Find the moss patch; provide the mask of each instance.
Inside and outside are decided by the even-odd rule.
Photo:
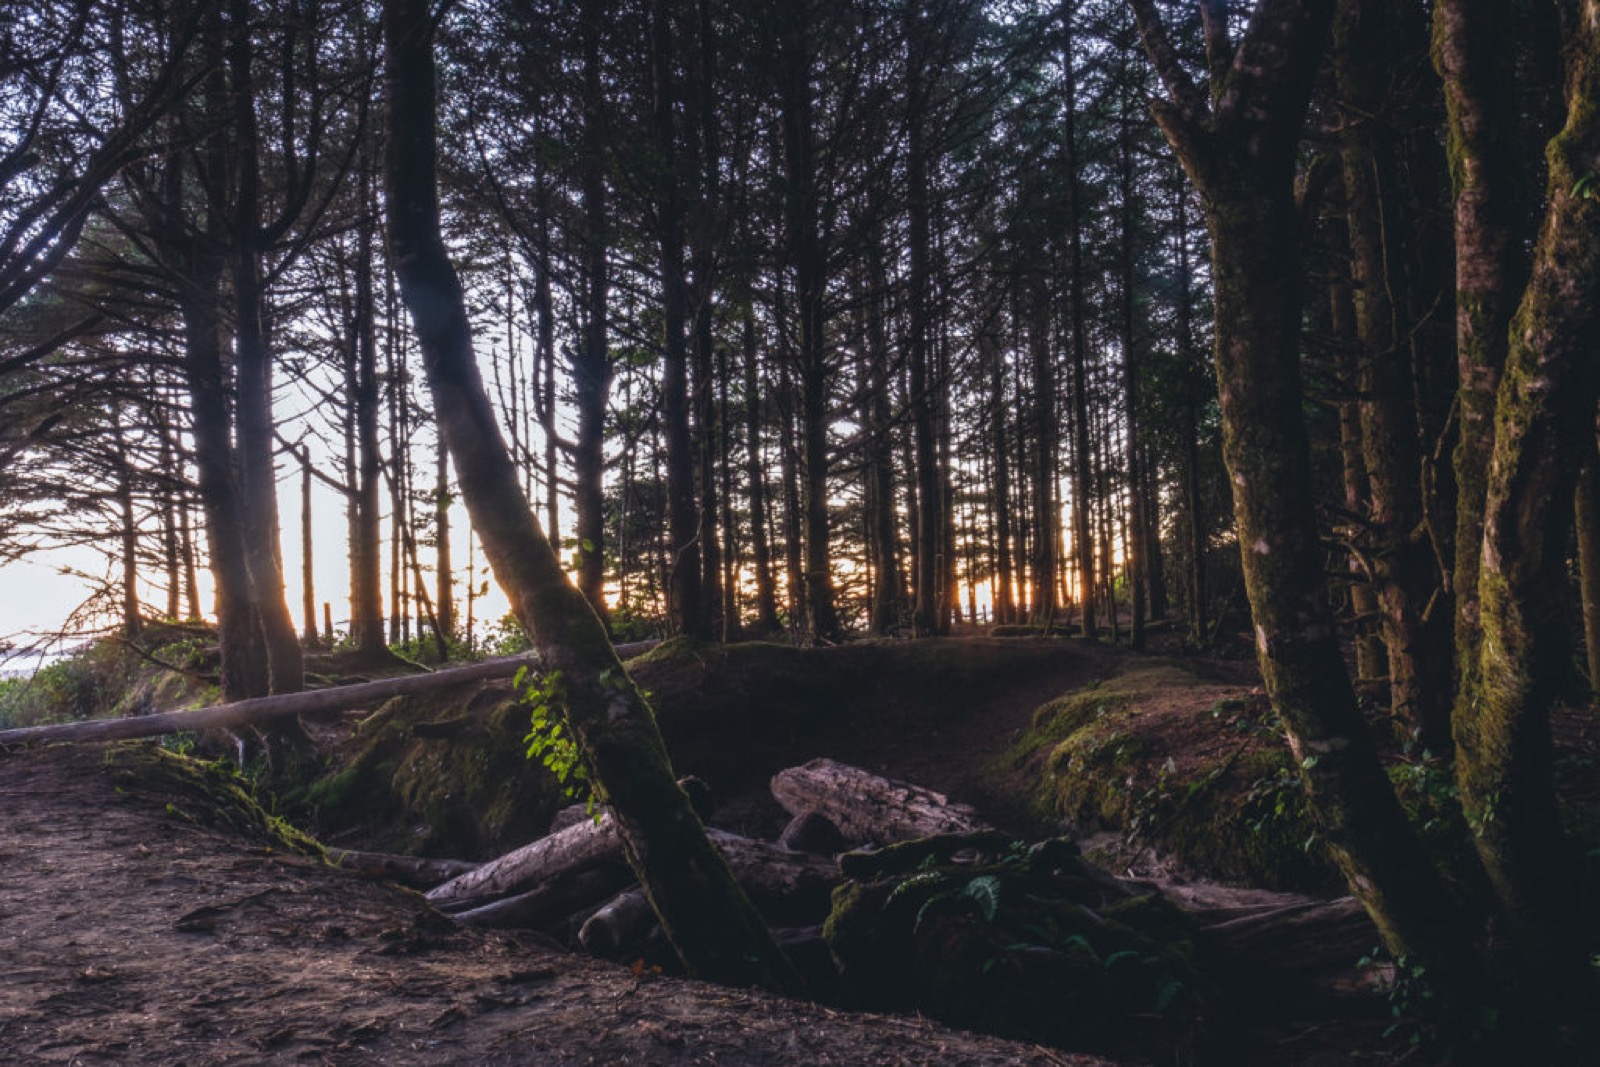
[[[1131,848],[1152,847],[1204,876],[1239,881],[1267,888],[1317,891],[1337,889],[1340,879],[1321,847],[1307,811],[1295,767],[1263,700],[1249,691],[1205,681],[1175,662],[1156,660],[1106,682],[1058,697],[1037,709],[1031,729],[1002,758],[996,772],[1028,769],[1034,782],[1032,801],[1040,817],[1062,821],[1080,833],[1115,830]]]
[[[565,798],[550,772],[527,759],[523,740],[529,729],[529,711],[508,687],[469,687],[450,693],[392,699],[356,726],[340,765],[314,782],[306,793],[307,817],[325,837],[345,831],[362,833],[365,846],[387,851],[473,858],[498,854],[542,835]]]
[[[280,817],[268,812],[257,800],[248,780],[237,774],[227,763],[197,760],[141,741],[107,746],[105,763],[120,791],[163,804],[170,815],[196,825],[239,834],[271,848],[325,859],[322,845]]]

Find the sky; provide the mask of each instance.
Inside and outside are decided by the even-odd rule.
[[[90,595],[95,581],[120,582],[120,565],[89,547],[75,547],[33,553],[21,561],[0,565],[0,648],[9,643],[21,648],[34,643],[40,636],[59,632]],[[313,581],[317,596],[319,630],[322,624],[322,602],[330,603],[336,629],[343,629],[348,616],[348,543],[342,498],[331,489],[316,481],[313,485]],[[287,603],[298,627],[303,624],[301,566],[301,497],[298,465],[279,457],[279,505]],[[464,613],[468,556],[468,521],[459,503],[451,512],[453,566]],[[80,639],[74,637],[45,650],[44,656],[16,656],[0,663],[0,672],[31,669],[70,650]],[[490,579],[488,597],[480,600],[474,612],[481,623],[498,621],[509,609],[508,601]],[[147,615],[161,612],[167,603],[164,589],[147,583],[141,592]],[[212,594],[209,575],[202,567],[199,577],[202,604],[209,606]],[[423,548],[421,560],[427,580],[432,583],[431,550]],[[480,584],[488,576],[480,550],[474,558]],[[115,625],[116,617],[99,617],[93,622],[101,627]],[[387,592],[388,546],[386,542],[382,571]]]

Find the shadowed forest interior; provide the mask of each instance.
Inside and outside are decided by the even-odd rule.
[[[449,931],[513,928],[632,965],[636,981],[666,972],[867,1010],[910,1011],[1000,1037],[966,1053],[1019,1063],[1004,1037],[1133,1062],[1583,1062],[1600,1000],[1600,730],[1600,0],[1491,5],[1455,0],[570,0],[18,0],[0,14],[0,576],[28,628],[1,637],[0,770],[33,785],[80,767],[50,740],[101,744],[119,792],[188,797],[211,828],[426,889]],[[120,1046],[74,1031],[70,1046],[158,1059],[179,1046],[138,1028]],[[78,605],[41,603],[24,576],[42,564],[70,574]],[[40,1034],[55,1018],[22,979],[0,1006]],[[809,1057],[767,1032],[726,1048],[756,1063]],[[469,1013],[449,1019],[452,1058],[488,1055]],[[315,1050],[391,1049],[401,1018]],[[870,1062],[885,1035],[863,1022],[838,1062]],[[689,1063],[697,1037],[660,1044]]]

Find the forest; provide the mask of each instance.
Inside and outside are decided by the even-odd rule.
[[[0,1050],[157,1063],[190,1053],[391,1062],[701,1062],[1591,1062],[1600,982],[1600,0],[569,0],[14,0],[0,8],[0,582],[45,624],[1,637],[0,722],[1,854],[58,856],[24,879],[40,907],[121,856],[166,930],[165,995],[117,955],[107,913],[92,960],[23,930],[1,943],[28,962],[0,990]],[[196,931],[223,944],[336,954],[351,977],[396,950],[444,1045],[429,1059],[403,1013],[304,987],[287,1024],[262,1015],[230,1038],[176,972]],[[74,575],[81,605],[34,605],[19,575],[39,559]],[[191,999],[189,1031],[129,1020],[134,991]],[[52,836],[115,796],[100,849]],[[680,975],[741,988],[749,1002],[665,991]],[[625,968],[544,958],[576,945]],[[642,1017],[605,1019],[630,982]],[[565,1016],[527,983],[560,983]],[[919,1013],[913,1023],[820,1008]],[[826,1031],[830,1060],[793,1036]]]

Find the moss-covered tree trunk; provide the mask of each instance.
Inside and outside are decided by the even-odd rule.
[[[430,5],[424,0],[385,0],[384,9],[387,154],[385,174],[390,241],[401,290],[416,329],[441,431],[454,462],[463,498],[495,574],[548,672],[559,675],[558,693],[566,718],[625,841],[627,855],[676,950],[692,974],[727,982],[794,990],[799,981],[758,914],[736,883],[673,775],[651,708],[618,661],[602,625],[583,595],[568,581],[522,490],[477,369],[462,289],[441,237],[436,176],[435,93]]]
[[[1298,353],[1301,307],[1297,206],[1293,193],[1295,153],[1315,71],[1330,25],[1335,0],[1268,0],[1257,7],[1236,49],[1223,26],[1208,21],[1208,60],[1214,81],[1207,95],[1192,81],[1176,57],[1152,0],[1133,0],[1144,42],[1168,91],[1153,107],[1158,121],[1202,195],[1211,239],[1216,316],[1215,357],[1224,430],[1224,454],[1233,488],[1236,526],[1263,680],[1300,766],[1310,806],[1351,889],[1369,911],[1390,949],[1419,961],[1458,995],[1472,996],[1478,973],[1468,934],[1396,799],[1362,719],[1342,656],[1328,598],[1313,502]]]
[[[1453,459],[1457,489],[1454,566],[1457,717],[1467,710],[1459,696],[1476,690],[1480,628],[1478,581],[1483,539],[1483,517],[1496,399],[1508,342],[1510,318],[1526,271],[1520,251],[1523,236],[1518,202],[1520,146],[1514,114],[1515,49],[1508,46],[1514,21],[1509,6],[1460,0],[1437,0],[1434,6],[1433,58],[1444,87],[1452,184],[1456,263],[1457,443]]]
[[[1579,456],[1593,449],[1594,415],[1600,372],[1595,348],[1600,328],[1600,194],[1590,189],[1600,171],[1600,0],[1583,0],[1567,46],[1567,123],[1547,146],[1547,205],[1525,291],[1510,327],[1509,346],[1495,408],[1493,443],[1488,465],[1478,592],[1482,635],[1477,673],[1463,690],[1455,719],[1458,784],[1481,860],[1525,966],[1523,978],[1554,989],[1585,973],[1584,943],[1573,928],[1581,922],[1575,865],[1566,848],[1554,790],[1553,748],[1549,721],[1572,651],[1566,554]]]

